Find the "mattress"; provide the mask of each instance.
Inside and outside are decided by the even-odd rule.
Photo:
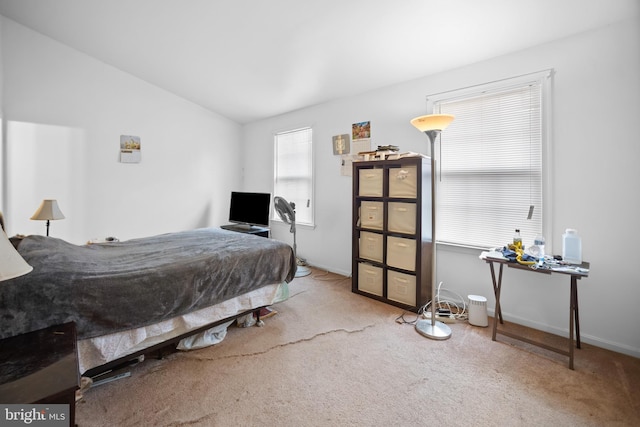
[[[172,233],[127,241],[78,246],[57,238],[38,236],[26,236],[19,245],[18,250],[24,259],[33,267],[33,271],[27,275],[5,281],[0,289],[0,338],[19,334],[57,324],[75,321],[79,341],[152,325],[203,309],[275,283],[288,282],[295,276],[296,263],[292,248],[285,243],[257,236],[212,228]]]

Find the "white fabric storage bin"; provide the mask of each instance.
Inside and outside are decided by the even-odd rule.
[[[407,166],[409,167],[397,168],[389,168],[389,197],[410,198],[417,198],[417,166]]]
[[[383,197],[383,169],[359,169],[359,195],[363,196]]]
[[[411,275],[406,274],[389,270],[387,276],[387,298],[391,300],[406,304],[412,306],[416,306],[416,277]]]
[[[378,262],[383,262],[383,235],[369,232],[360,232],[359,250],[360,248],[360,258],[363,258]]]
[[[362,201],[360,209],[360,213],[361,227],[370,229],[383,230],[384,211],[384,207],[383,202]]]
[[[387,239],[387,265],[398,268],[410,271],[415,271],[416,257],[416,241],[412,239],[401,238],[390,236]]]
[[[383,296],[383,269],[366,263],[358,263],[358,289],[362,291],[370,293],[379,296]]]
[[[388,231],[411,234],[415,234],[416,230],[416,203],[390,202],[388,204]]]

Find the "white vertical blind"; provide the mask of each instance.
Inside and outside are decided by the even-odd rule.
[[[439,241],[459,245],[475,247],[496,247],[511,242],[515,228],[520,230],[525,245],[531,244],[536,235],[541,234],[543,229],[543,145],[542,82],[537,80],[514,86],[467,94],[466,96],[439,100],[434,103],[434,112],[454,114],[455,120],[442,134],[436,157],[438,165],[437,235]],[[532,217],[528,219],[530,206],[534,206]]]
[[[296,218],[296,224],[302,224],[313,225],[314,221],[313,210],[313,189],[312,128],[302,128],[295,130],[278,133],[275,136],[274,196],[284,197],[288,202],[295,202]],[[276,213],[274,219],[279,219]]]

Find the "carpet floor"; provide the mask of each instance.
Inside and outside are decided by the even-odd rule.
[[[266,319],[263,327],[230,327],[226,338],[219,345],[187,352],[173,352],[161,359],[150,358],[129,369],[132,376],[88,389],[76,406],[76,421],[79,426],[386,426],[392,425],[493,426],[640,426],[640,360],[585,344],[575,352],[575,370],[569,370],[566,357],[500,337],[496,343],[491,340],[491,329],[460,323],[451,324],[452,337],[445,341],[433,341],[418,334],[412,325],[396,323],[402,309],[352,293],[349,278],[313,269],[310,276],[295,279],[290,285],[290,299],[272,307],[279,313]],[[559,338],[521,328],[550,342]],[[404,312],[405,320],[415,319],[415,314]]]

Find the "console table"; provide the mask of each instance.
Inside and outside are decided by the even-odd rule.
[[[494,258],[482,258],[490,267],[491,274],[495,297],[496,302],[495,307],[493,327],[492,340],[496,342],[496,334],[501,334],[569,357],[569,368],[574,370],[574,326],[576,347],[580,348],[579,316],[577,286],[577,281],[583,277],[587,277],[590,266],[589,262],[583,262],[579,267],[588,271],[583,273],[568,268],[564,270],[552,269],[534,269],[529,266]],[[533,340],[503,329],[498,329],[498,322],[504,324],[502,316],[500,301],[500,297],[502,286],[502,277],[504,264],[509,267],[534,273],[540,273],[549,275],[554,274],[561,274],[570,276],[569,327],[569,341],[568,350],[561,349]],[[499,271],[497,281],[494,267],[494,263],[499,265]]]
[[[6,404],[69,404],[70,426],[75,425],[75,391],[79,388],[80,382],[76,344],[77,340],[75,323],[70,322],[0,340],[0,402]]]

